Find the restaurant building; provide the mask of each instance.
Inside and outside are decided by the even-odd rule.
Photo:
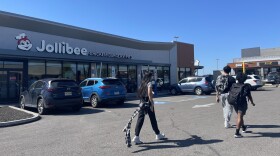
[[[80,82],[84,79],[90,77],[114,77],[118,78],[126,85],[128,92],[135,92],[140,83],[143,73],[149,71],[154,72],[155,77],[163,83],[162,87],[167,89],[170,84],[175,83],[182,77],[192,75],[195,69],[194,64],[194,45],[175,41],[171,42],[157,42],[143,41],[91,30],[68,25],[1,11],[0,12],[0,101],[4,102],[13,101],[17,101],[21,91],[27,88],[36,80],[46,78],[68,78]]]
[[[280,48],[270,48],[262,49],[259,47],[253,47],[255,48],[250,48],[242,49],[241,52],[241,58],[237,58],[233,59],[233,63],[229,63],[229,66],[231,66],[235,73],[238,72],[242,72],[243,70],[243,63],[244,61],[245,70],[246,74],[251,74],[260,75],[263,79],[267,76],[269,72],[280,72]]]

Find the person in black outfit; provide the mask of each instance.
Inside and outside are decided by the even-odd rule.
[[[240,96],[244,98],[240,100],[241,101],[236,104],[238,105],[234,105],[234,109],[237,114],[236,129],[235,135],[234,136],[235,138],[239,138],[243,136],[239,133],[241,126],[242,128],[242,132],[246,134],[247,126],[245,126],[243,117],[246,113],[248,107],[247,100],[248,97],[248,102],[249,100],[254,107],[255,105],[254,101],[253,103],[253,98],[252,98],[250,90],[250,86],[247,84],[244,85],[244,90],[242,95]],[[244,84],[247,78],[247,75],[242,73],[238,73],[236,77],[236,79],[240,84]]]
[[[142,80],[141,84],[138,91],[138,96],[142,102],[141,103],[147,102],[149,105],[146,107],[142,107],[142,109],[140,109],[138,116],[138,118],[135,129],[135,137],[131,140],[136,144],[141,144],[142,142],[140,139],[139,135],[144,122],[145,116],[145,114],[148,114],[149,116],[152,127],[156,135],[156,140],[161,140],[165,138],[165,135],[159,131],[155,114],[153,96],[152,85],[151,81],[152,77],[152,73],[147,73]]]

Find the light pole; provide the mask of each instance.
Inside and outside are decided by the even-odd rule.
[[[180,36],[178,36],[174,36],[175,40],[176,42],[179,37]]]
[[[219,59],[215,59],[217,60],[217,71],[219,69],[218,65],[219,61]]]

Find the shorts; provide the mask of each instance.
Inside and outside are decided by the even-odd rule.
[[[246,103],[242,103],[244,104],[240,104],[234,105],[234,109],[236,113],[240,112],[244,115],[245,115],[248,107],[248,104]]]

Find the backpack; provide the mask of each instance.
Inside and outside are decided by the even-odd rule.
[[[216,81],[216,85],[215,85],[218,92],[220,93],[224,92],[224,89],[225,91],[228,87],[228,82],[229,78],[227,77],[230,77],[225,75],[222,75],[218,76]]]
[[[229,91],[229,94],[227,98],[229,104],[232,105],[238,105],[236,104],[241,103],[245,100],[244,99],[246,100],[246,97],[244,95],[244,90],[245,86],[244,84],[234,83],[231,87]]]

